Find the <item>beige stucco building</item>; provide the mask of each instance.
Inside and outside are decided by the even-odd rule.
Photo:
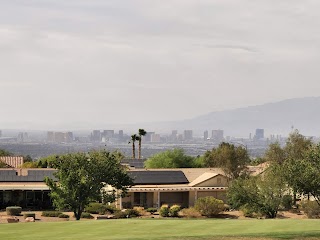
[[[116,203],[118,208],[130,208],[136,206],[141,206],[147,208],[152,207],[159,208],[161,205],[166,204],[170,205],[177,204],[186,207],[193,206],[196,200],[201,197],[211,196],[224,201],[226,200],[226,192],[228,184],[228,179],[219,168],[182,168],[180,169],[158,169],[130,170],[130,173],[134,180],[135,185],[128,189],[128,197],[118,199]]]

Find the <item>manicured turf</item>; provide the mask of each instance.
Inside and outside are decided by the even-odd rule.
[[[194,220],[176,219],[126,219],[122,220],[75,221],[25,223],[11,224],[0,224],[0,239],[22,239],[33,240],[42,239],[46,240],[67,239],[87,240],[118,239],[193,239],[220,239],[224,236],[233,239],[233,237],[252,237],[252,239],[257,239],[257,237],[276,238],[284,238],[288,239],[306,237],[311,237],[320,238],[320,220],[288,220],[284,219],[268,220],[227,220],[205,219]]]

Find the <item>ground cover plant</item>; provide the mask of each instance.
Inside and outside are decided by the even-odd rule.
[[[98,240],[119,239],[156,239],[160,240],[164,239],[168,240],[179,239],[201,240],[218,239],[243,239],[248,236],[250,240],[259,239],[268,239],[272,238],[293,239],[308,239],[312,236],[315,240],[320,238],[320,225],[318,220],[310,219],[301,220],[273,219],[257,220],[205,219],[188,220],[184,219],[163,218],[161,219],[123,219],[99,221],[86,221],[50,222],[22,223],[18,226],[15,224],[0,224],[0,239],[4,239],[8,240],[17,239],[31,240],[44,239],[48,240],[55,239],[76,239],[81,240],[94,239]]]

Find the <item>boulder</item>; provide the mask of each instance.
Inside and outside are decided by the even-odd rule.
[[[15,217],[9,217],[11,218],[7,218],[7,222],[10,223],[18,223],[19,221],[19,219]]]
[[[25,217],[25,222],[35,222],[35,219],[32,217],[27,217],[26,219]]]

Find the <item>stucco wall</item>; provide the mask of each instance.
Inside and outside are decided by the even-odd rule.
[[[196,185],[196,186],[203,187],[227,187],[228,185],[228,179],[225,177],[221,175],[217,175],[219,176],[216,176],[206,181]]]

